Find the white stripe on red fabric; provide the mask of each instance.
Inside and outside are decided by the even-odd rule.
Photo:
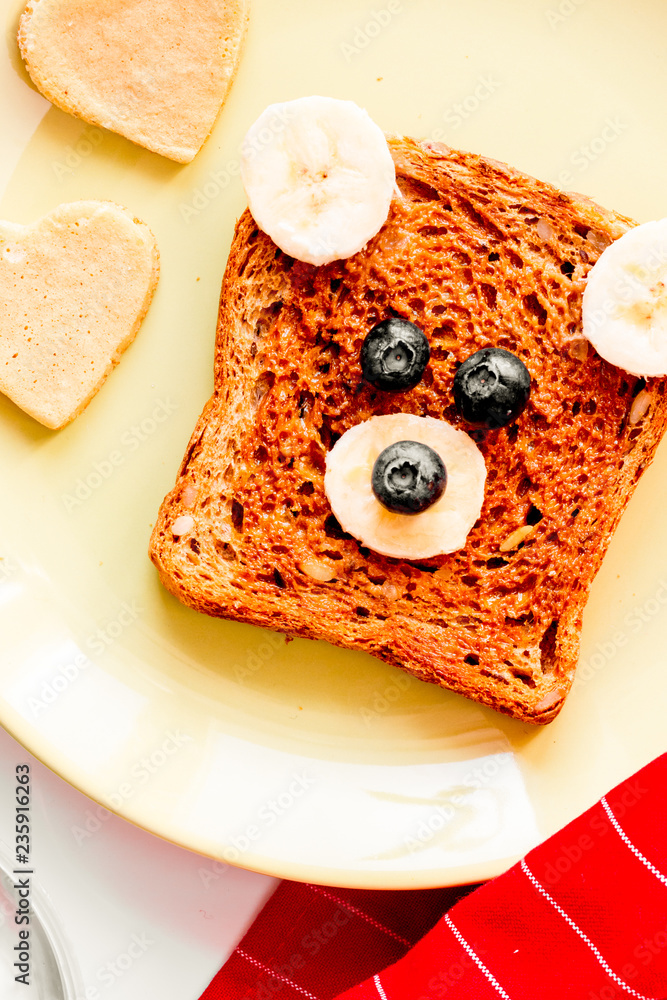
[[[376,974],[373,978],[374,983],[381,1000],[388,1000],[387,995],[381,983],[379,975]]]
[[[307,883],[307,887],[315,892],[336,903],[342,908],[358,916],[384,933],[392,937],[399,942],[409,948],[414,944],[381,923],[371,916],[355,906],[329,892],[322,887]]]
[[[482,961],[454,924],[447,913],[444,919],[446,923],[452,931],[457,940],[472,959],[494,988],[504,1000],[512,1000],[507,993],[501,986],[490,971]]]
[[[520,863],[523,871],[537,890],[553,907],[575,932],[591,951],[609,978],[613,979],[623,990],[639,1000],[655,1000],[655,998],[647,997],[635,990],[621,979],[610,967],[597,947],[558,903],[539,882],[523,859]]]
[[[600,801],[612,824],[620,837],[626,845],[639,860],[651,871],[654,876],[667,885],[667,877],[658,870],[635,846],[621,826],[609,805],[604,795]]]
[[[316,995],[303,988],[288,978],[278,973],[269,966],[253,957],[242,949],[238,947],[234,951],[248,962],[257,967],[274,978],[279,980],[310,1000],[321,1000]]]

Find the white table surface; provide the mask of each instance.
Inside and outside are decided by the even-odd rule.
[[[79,972],[81,985],[76,1000],[197,1000],[277,885],[276,879],[230,867],[167,843],[108,812],[64,782],[0,728],[0,839],[8,849],[14,848],[15,765],[29,762],[32,776],[31,830],[35,879],[47,895]],[[132,949],[137,958],[116,962],[125,954],[134,937],[140,941]]]

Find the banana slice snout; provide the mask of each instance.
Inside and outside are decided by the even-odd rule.
[[[257,224],[286,253],[301,261],[317,265],[348,257],[362,249],[386,221],[395,187],[395,167],[383,132],[364,110],[353,102],[324,97],[312,96],[269,106],[248,130],[241,148],[241,175],[251,213]]]
[[[326,456],[325,491],[334,514],[343,528],[367,547],[387,556],[405,559],[421,559],[452,552],[464,547],[468,534],[480,515],[484,497],[486,470],[482,455],[470,436],[443,420],[401,413],[371,417],[345,432]],[[378,457],[387,447],[399,441],[416,441],[425,444],[439,455],[446,469],[447,486],[439,500],[420,513],[410,515],[392,512],[382,506],[373,492],[372,481],[373,468]]]
[[[582,303],[583,334],[606,361],[637,376],[657,376],[667,374],[667,218],[646,223],[631,229],[605,249],[589,273]]]

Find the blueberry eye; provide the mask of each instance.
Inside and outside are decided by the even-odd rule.
[[[432,506],[444,493],[447,481],[446,469],[439,455],[431,448],[423,443],[412,441],[399,441],[385,448],[375,461],[372,473],[372,489],[380,504],[390,511],[403,514],[417,514]]]
[[[454,378],[453,393],[458,412],[467,422],[492,428],[502,427],[513,421],[522,412],[529,398],[531,386],[530,374],[521,360],[510,352],[499,348],[483,348],[467,358],[459,367]]]
[[[376,324],[368,333],[363,343],[361,351],[361,366],[364,379],[376,388],[386,391],[402,391],[413,388],[421,380],[430,356],[430,350],[427,338],[421,329],[411,322],[393,317]]]

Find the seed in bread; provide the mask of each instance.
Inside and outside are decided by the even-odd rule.
[[[57,107],[90,123],[110,129],[155,152],[184,164],[192,160],[210,133],[236,73],[248,19],[248,0],[200,0],[194,5],[181,0],[108,0],[101,5],[93,0],[29,0],[19,24],[18,43],[29,74],[39,90]]]
[[[123,208],[110,202],[86,201],[64,204],[29,226],[0,221],[0,300],[4,303],[0,319],[0,390],[40,423],[55,430],[75,418],[95,395],[136,335],[150,304],[158,280],[159,256],[156,241],[148,227]]]
[[[195,428],[175,484],[160,508],[149,550],[165,586],[183,602],[200,611],[362,650],[408,671],[529,723],[549,723],[560,711],[575,674],[584,605],[611,535],[664,431],[667,419],[665,378],[637,378],[603,360],[581,336],[582,298],[588,273],[604,248],[632,227],[632,221],[484,157],[398,136],[389,140],[400,191],[380,232],[356,255],[317,268],[282,254],[246,212],[238,222],[222,287],[215,360],[215,390]],[[324,488],[326,455],[348,429],[376,415],[400,413],[441,418],[473,435],[488,471],[481,514],[460,550],[426,559],[396,559],[374,552],[344,531],[333,515]],[[471,429],[457,410],[452,388],[458,366],[478,349],[500,347],[519,357],[530,373],[531,391],[523,411],[507,426]],[[392,315],[418,324],[430,342],[430,362],[418,384],[404,393],[383,392],[364,381],[359,354],[368,330]]]

